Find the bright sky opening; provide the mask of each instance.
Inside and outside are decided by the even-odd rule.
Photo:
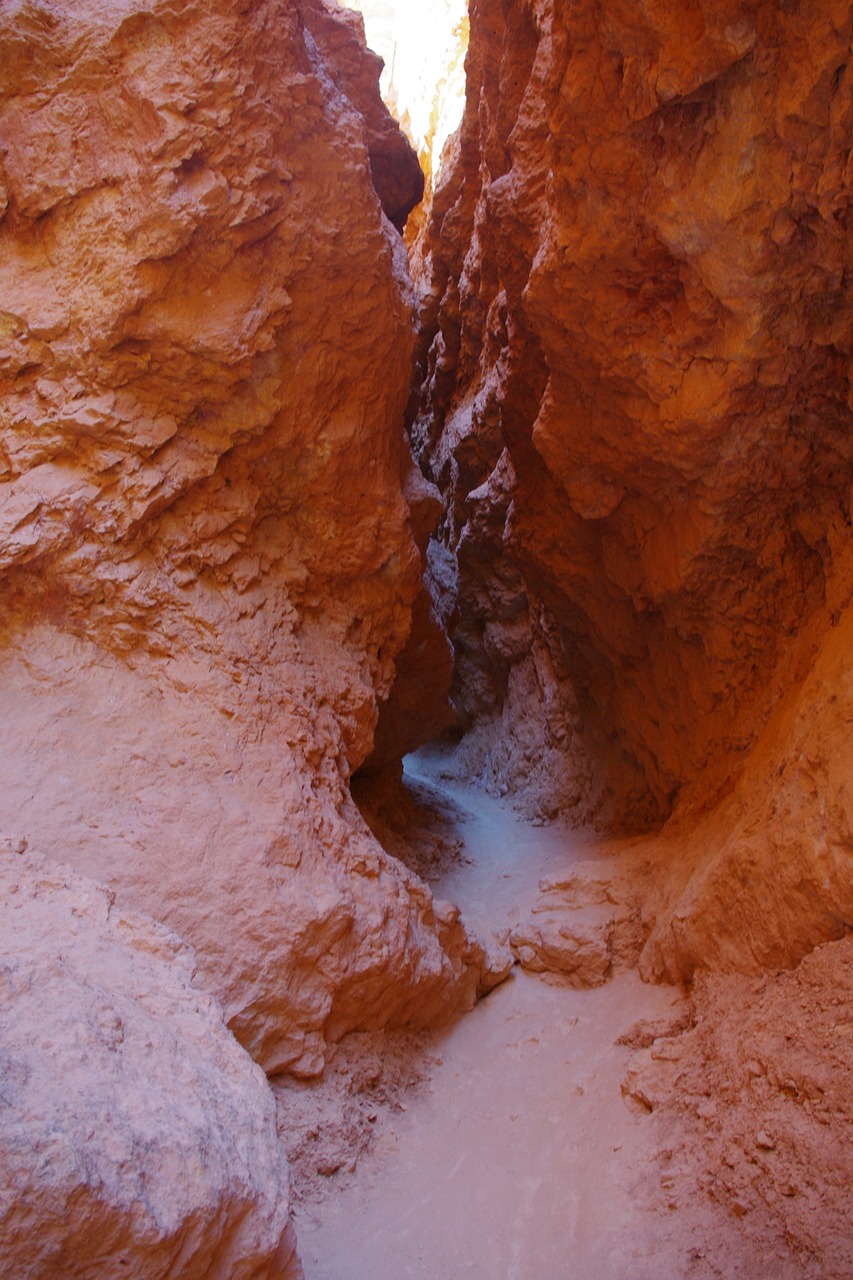
[[[416,147],[429,176],[436,173],[443,144],[461,121],[465,89],[464,61],[468,40],[467,0],[342,0],[348,7],[356,9],[363,14],[368,45],[384,59],[385,67],[380,83],[383,98],[403,125]]]

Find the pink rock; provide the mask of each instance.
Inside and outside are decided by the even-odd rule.
[[[193,987],[193,952],[172,932],[141,915],[119,910],[112,893],[58,865],[26,853],[0,852],[0,1170],[0,1275],[5,1280],[51,1280],[93,1273],[104,1279],[297,1280],[301,1275],[289,1218],[287,1166],[276,1133],[274,1100],[263,1074],[225,1028],[216,1001]]]
[[[0,15],[0,146],[5,213],[0,219],[0,391],[4,406],[0,459],[0,567],[3,637],[0,647],[0,763],[7,781],[5,819],[46,853],[113,887],[119,900],[170,924],[195,947],[202,983],[221,998],[229,1024],[266,1070],[320,1071],[327,1036],[352,1028],[438,1021],[473,999],[479,971],[434,919],[429,891],[382,852],[349,798],[348,778],[372,751],[379,703],[387,698],[416,613],[425,616],[420,559],[400,479],[411,466],[402,431],[412,369],[413,298],[402,241],[382,209],[400,223],[421,181],[412,151],[378,99],[378,62],[358,43],[355,19],[324,0],[263,0],[246,11],[223,0],[81,1],[45,17],[26,4]]]

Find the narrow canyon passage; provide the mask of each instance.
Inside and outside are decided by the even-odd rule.
[[[357,0],[388,37],[389,74],[366,45],[362,16],[334,0],[10,0],[0,18],[0,1280],[302,1280],[348,1280],[757,1280],[851,1280],[853,1276],[853,339],[853,5],[847,0],[436,0],[434,38],[398,46],[389,0]],[[402,100],[414,83],[428,91],[420,118]]]
[[[633,1051],[615,1042],[643,1018],[662,1032],[683,1013],[684,1000],[677,988],[643,985],[635,971],[622,971],[604,986],[578,991],[559,979],[536,976],[516,967],[511,977],[457,1023],[417,1050],[427,1067],[427,1086],[405,1096],[406,1111],[391,1117],[375,1151],[363,1156],[340,1192],[332,1176],[322,1200],[297,1207],[295,1218],[306,1280],[456,1280],[465,1276],[475,1280],[620,1280],[678,1274],[688,1249],[662,1229],[660,1203],[643,1188],[654,1183],[654,1144],[647,1118],[629,1111],[619,1090]],[[565,825],[532,826],[501,801],[441,776],[444,756],[430,751],[407,759],[407,775],[454,802],[464,853],[432,887],[436,895],[458,902],[466,922],[482,935],[504,934],[536,905],[539,881],[564,875],[596,849]],[[661,1271],[663,1248],[674,1269]]]

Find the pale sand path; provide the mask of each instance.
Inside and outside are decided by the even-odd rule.
[[[414,1097],[372,1154],[361,1160],[353,1182],[319,1204],[297,1210],[296,1227],[307,1280],[581,1280],[632,1280],[661,1275],[661,1219],[640,1204],[643,1180],[655,1178],[648,1126],[626,1108],[619,1089],[632,1053],[614,1041],[640,1018],[666,1018],[680,1007],[680,995],[671,988],[645,986],[634,973],[622,973],[602,988],[577,991],[515,970],[512,977],[434,1042],[440,1062],[430,1076],[430,1090]],[[591,850],[564,828],[530,826],[498,800],[438,779],[440,758],[421,755],[406,768],[420,782],[432,781],[466,813],[459,829],[473,864],[455,866],[436,892],[458,903],[472,926],[498,932],[536,896],[538,882]]]

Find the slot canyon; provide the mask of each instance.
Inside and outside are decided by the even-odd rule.
[[[0,19],[0,1280],[852,1280],[853,1237],[853,250],[849,214],[853,153],[853,5],[846,0],[476,0],[407,7],[444,31],[443,71],[424,59],[425,125],[403,108],[403,58],[386,106],[364,24],[390,4],[331,0],[4,0]]]

